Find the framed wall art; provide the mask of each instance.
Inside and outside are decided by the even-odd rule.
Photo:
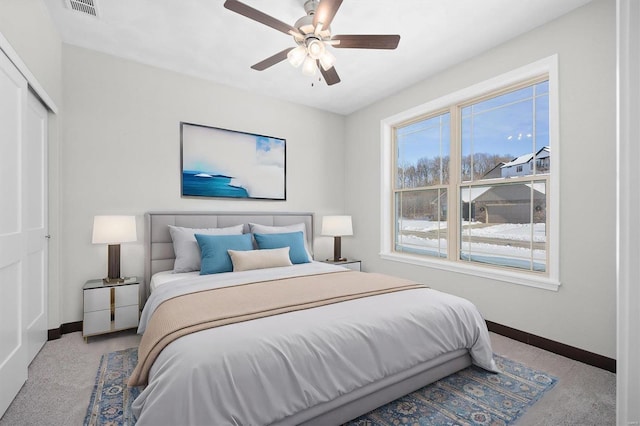
[[[254,199],[286,200],[286,139],[279,138],[189,123],[181,122],[181,193],[183,197],[212,197]]]

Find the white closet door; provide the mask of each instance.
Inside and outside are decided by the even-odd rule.
[[[47,151],[48,113],[46,109],[33,93],[29,92],[26,119],[26,135],[23,153],[23,181],[24,231],[26,233],[27,249],[25,264],[24,297],[24,316],[26,328],[27,350],[27,359],[29,364],[33,360],[46,341],[48,334],[47,308],[48,268],[47,217]]]
[[[23,178],[22,161],[25,130],[24,126],[27,107],[27,85],[26,81],[4,54],[0,50],[0,385],[0,416],[5,411],[27,378],[27,349],[25,340],[26,330],[24,323],[23,305],[25,274],[25,262],[27,250],[27,235],[24,230],[23,199]]]

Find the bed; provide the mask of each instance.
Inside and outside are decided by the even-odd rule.
[[[486,325],[477,309],[467,300],[418,286],[306,308],[205,329],[181,336],[167,343],[151,363],[144,381],[146,385],[132,406],[139,424],[320,425],[341,424],[472,364],[497,372]],[[222,294],[234,295],[238,289],[254,286],[276,292],[276,284],[286,292],[305,283],[305,294],[315,291],[317,281],[345,284],[349,282],[387,280],[386,276],[358,272],[321,262],[207,275],[196,273],[172,274],[175,258],[169,225],[187,228],[228,228],[241,225],[243,233],[250,233],[249,223],[273,227],[283,227],[303,224],[306,249],[313,248],[313,213],[249,213],[155,212],[146,214],[145,284],[141,296],[145,304],[138,332],[144,333],[141,348],[161,310],[169,305],[165,300],[182,299],[205,303],[206,289],[216,288],[215,302],[225,304]],[[184,307],[175,317],[181,320],[190,314]],[[399,286],[413,286],[417,284],[398,282]]]

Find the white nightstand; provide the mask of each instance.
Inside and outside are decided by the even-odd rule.
[[[83,336],[86,340],[90,336],[108,333],[137,327],[139,320],[139,288],[140,282],[137,277],[129,277],[122,283],[106,283],[101,279],[88,280],[83,287],[83,303],[84,307],[83,330]]]
[[[359,260],[358,260],[349,259],[341,261],[335,262],[331,260],[326,260],[320,262],[331,264],[338,265],[357,271],[361,271],[361,261]]]

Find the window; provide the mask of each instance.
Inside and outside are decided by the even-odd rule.
[[[556,75],[554,66],[545,66],[543,72],[518,78],[518,72],[513,72],[508,83],[495,79],[491,83],[446,97],[383,122],[383,145],[388,151],[382,155],[389,165],[388,181],[383,183],[383,197],[387,197],[390,208],[383,205],[383,216],[391,239],[383,239],[382,256],[392,259],[435,265],[441,268],[473,273],[519,283],[554,289],[558,287],[557,231],[550,233],[557,225],[557,159],[554,142],[557,137],[557,91],[550,95],[550,83]]]
[[[396,182],[395,186],[396,224],[395,234],[397,251],[445,257],[447,256],[447,222],[449,174],[450,124],[450,114],[446,112],[396,129]]]
[[[460,188],[461,219],[458,225],[461,236],[459,259],[536,272],[546,272],[547,239],[546,234],[547,181],[549,169],[542,173],[532,167],[542,155],[550,159],[548,77],[544,76],[542,81],[527,82],[523,85],[483,100],[474,100],[463,106],[457,106],[461,113],[460,117],[462,156],[462,174]],[[486,178],[485,171],[500,168],[500,176]]]

